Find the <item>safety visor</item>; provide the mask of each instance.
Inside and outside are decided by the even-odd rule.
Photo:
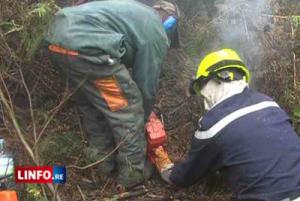
[[[218,71],[210,73],[211,74],[207,77],[201,76],[197,79],[194,79],[191,84],[190,89],[191,94],[197,95],[201,95],[200,91],[201,91],[203,87],[207,84],[209,80],[213,79],[222,81],[227,82],[236,80],[240,80],[242,79],[246,80],[246,76],[244,74],[242,70],[234,68],[225,69]]]

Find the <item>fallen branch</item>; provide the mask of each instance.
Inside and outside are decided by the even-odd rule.
[[[148,190],[143,186],[138,186],[137,188],[133,189],[133,191],[126,192],[119,194],[115,195],[111,198],[104,198],[104,201],[114,201],[123,200],[131,198],[140,196],[145,194],[149,192],[149,190]]]

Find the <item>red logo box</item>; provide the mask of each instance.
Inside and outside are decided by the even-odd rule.
[[[17,166],[15,169],[15,182],[18,183],[52,183],[53,179],[53,167],[51,166]]]

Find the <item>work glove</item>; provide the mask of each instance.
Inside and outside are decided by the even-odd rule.
[[[173,184],[170,179],[170,176],[172,172],[172,169],[173,165],[172,167],[167,169],[163,170],[160,174],[163,180],[169,184]]]
[[[161,146],[154,150],[155,157],[154,158],[156,166],[163,180],[170,184],[172,183],[169,178],[172,171],[172,168],[174,165],[170,159],[169,158],[168,153],[164,150],[165,149]]]

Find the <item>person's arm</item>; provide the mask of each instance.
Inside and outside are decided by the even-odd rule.
[[[137,84],[142,94],[145,113],[145,121],[146,121],[152,110],[155,101],[157,89],[158,88],[159,78],[163,61],[167,51],[167,42],[161,41],[165,44],[160,44],[149,41],[149,42],[140,47],[139,48],[135,56],[135,60],[133,70],[133,79]]]
[[[203,139],[199,139],[194,136],[192,140],[192,143],[186,159],[184,161],[174,165],[174,166],[169,173],[169,180],[177,186],[182,187],[187,187],[195,183],[204,177],[209,173],[218,170],[222,165],[222,158],[221,149],[217,142],[215,138]]]

